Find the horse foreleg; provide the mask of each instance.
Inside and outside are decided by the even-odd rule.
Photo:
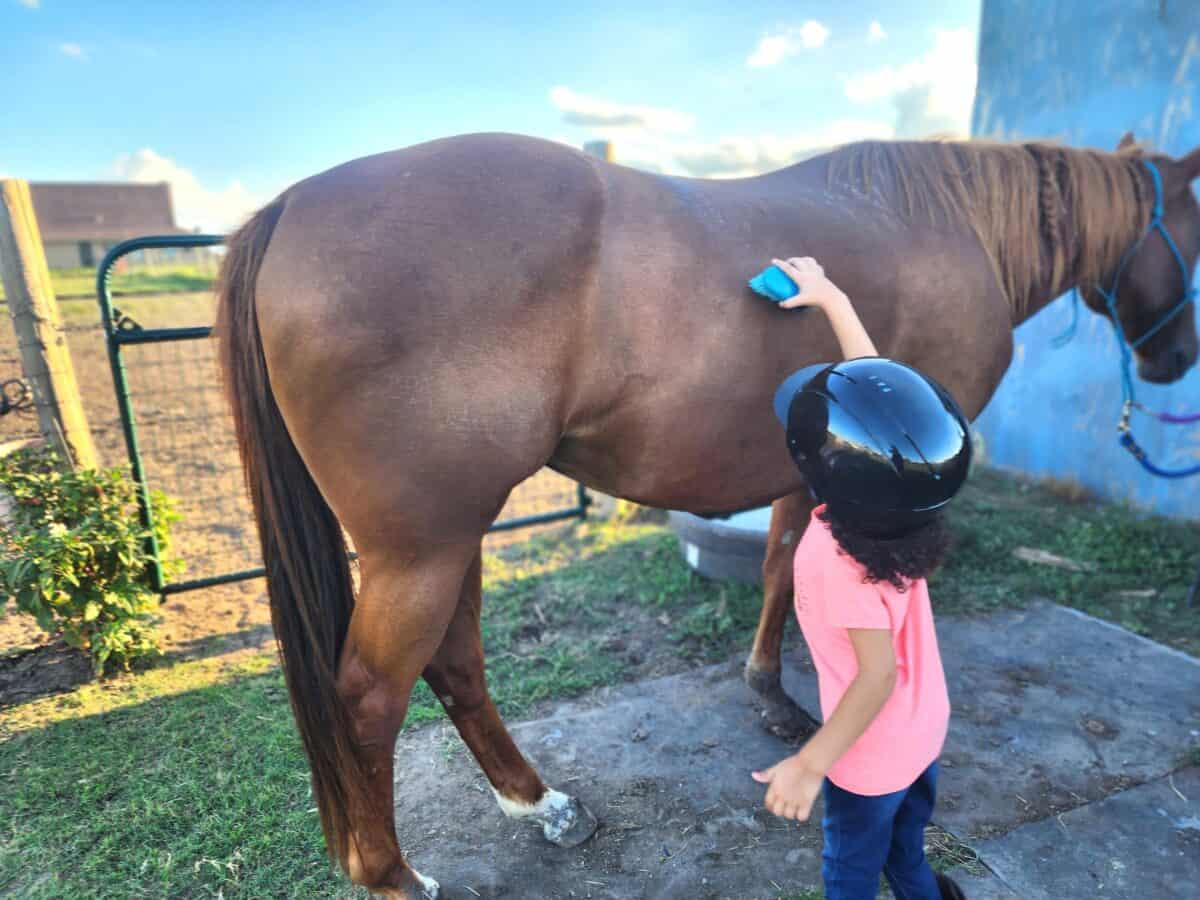
[[[820,726],[784,690],[781,683],[781,652],[784,628],[792,607],[793,593],[793,561],[796,545],[808,524],[814,506],[807,492],[784,497],[773,504],[766,551],[763,565],[764,601],[752,649],[744,671],[745,682],[760,696],[764,704],[763,723],[768,730],[786,739],[807,738]]]
[[[424,677],[440,701],[489,781],[502,811],[510,817],[528,819],[540,825],[547,840],[560,846],[573,847],[588,839],[597,829],[596,819],[577,799],[546,787],[537,773],[519,751],[499,715],[487,691],[480,624],[481,594],[481,566],[478,554],[467,573],[456,611],[440,647],[424,673]]]
[[[366,783],[358,801],[350,803],[351,833],[346,866],[352,881],[389,900],[429,900],[440,896],[439,883],[420,874],[405,861],[395,831],[394,778],[394,742],[405,718],[413,686],[441,643],[454,611],[469,557],[469,550],[457,553],[443,551],[427,559],[399,561],[364,555],[362,588],[356,602],[338,672],[337,690],[351,717],[357,753]]]

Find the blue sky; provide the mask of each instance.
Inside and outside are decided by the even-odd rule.
[[[57,0],[0,0],[0,55],[8,112],[0,120],[0,174],[36,180],[169,180],[181,224],[221,230],[293,181],[352,158],[455,133],[498,130],[532,134],[577,145],[594,138],[613,139],[618,162],[680,174],[726,177],[778,168],[832,143],[863,137],[916,136],[966,130],[973,87],[979,0],[870,0],[866,2],[684,2],[527,0],[312,4],[289,2],[61,2]]]

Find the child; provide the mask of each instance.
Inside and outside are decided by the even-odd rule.
[[[949,705],[925,578],[939,564],[947,545],[940,512],[966,480],[971,450],[967,421],[951,397],[930,379],[902,364],[880,358],[845,294],[832,283],[813,259],[774,260],[798,285],[800,292],[781,307],[816,306],[826,313],[848,362],[800,370],[784,382],[776,396],[776,413],[787,429],[789,449],[820,503],[794,555],[795,601],[798,620],[817,670],[824,724],[799,752],[752,777],[768,786],[765,802],[770,812],[789,819],[807,820],[819,790],[825,799],[823,873],[826,900],[874,900],[882,872],[898,900],[935,900],[964,897],[955,882],[932,871],[924,855],[924,831],[934,808],[937,765],[948,725]]]

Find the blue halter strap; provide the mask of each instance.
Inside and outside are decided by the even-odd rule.
[[[1200,474],[1200,464],[1182,469],[1164,469],[1154,464],[1132,434],[1130,423],[1132,412],[1136,410],[1167,424],[1182,424],[1200,421],[1200,413],[1183,415],[1148,410],[1136,400],[1133,372],[1133,353],[1160,331],[1196,299],[1197,292],[1191,283],[1191,274],[1181,252],[1163,222],[1164,211],[1162,178],[1156,165],[1148,160],[1142,160],[1153,181],[1155,196],[1151,220],[1142,235],[1122,255],[1109,289],[1097,284],[1095,289],[1104,300],[1118,345],[1122,380],[1123,409],[1118,428],[1119,441],[1149,473],[1161,478],[1182,478]],[[1184,292],[1180,300],[1146,331],[1131,341],[1126,335],[1118,314],[1117,295],[1121,278],[1128,265],[1149,236],[1157,230],[1176,260],[1183,278]],[[1055,347],[1065,346],[1075,334],[1078,321],[1079,291],[1076,287],[1073,298],[1072,319],[1066,331],[1054,338]]]

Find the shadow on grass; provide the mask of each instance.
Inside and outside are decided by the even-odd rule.
[[[255,673],[252,665],[229,674],[228,680],[89,715],[87,698],[78,697],[80,715],[15,734],[0,744],[3,831],[0,835],[0,893],[24,897],[175,896],[356,896],[323,859],[319,827],[308,785],[308,777],[278,670]],[[212,672],[179,672],[183,678],[209,676]]]
[[[24,897],[111,896],[115,884],[125,896],[360,896],[325,862],[306,766],[293,725],[283,681],[270,652],[232,662],[205,658],[86,686],[74,694],[22,704],[0,716],[0,823],[0,892]],[[563,698],[664,666],[678,670],[739,649],[755,626],[756,590],[704,582],[685,568],[670,534],[654,527],[614,528],[593,524],[540,538],[488,561],[484,625],[490,686],[499,708],[510,717],[529,713],[544,701]],[[413,694],[407,728],[419,727],[443,717],[430,691],[421,683]],[[629,656],[630,647],[640,648],[640,663]]]

